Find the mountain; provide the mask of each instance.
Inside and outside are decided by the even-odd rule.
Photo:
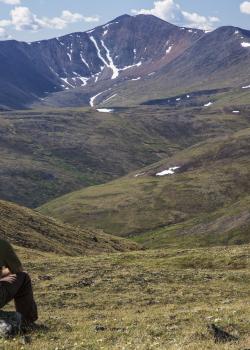
[[[250,32],[242,29],[229,26],[231,27],[222,27],[204,35],[189,48],[182,53],[174,60],[157,71],[153,77],[138,82],[136,88],[131,85],[120,87],[121,91],[117,91],[116,99],[112,102],[116,105],[123,105],[124,101],[129,101],[130,104],[141,103],[149,100],[166,98],[171,97],[181,98],[186,100],[192,98],[193,92],[213,89],[222,90],[226,88],[229,90],[235,89],[249,88],[250,81],[248,77],[250,73]]]
[[[0,42],[0,72],[1,76],[0,95],[0,105],[4,108],[8,107],[19,108],[27,107],[33,102],[41,100],[54,92],[76,89],[82,96],[84,102],[80,103],[79,96],[73,104],[94,104],[94,99],[90,100],[93,95],[109,89],[116,84],[127,80],[136,79],[140,76],[146,76],[175,59],[202,36],[205,35],[203,31],[177,27],[152,16],[141,15],[133,17],[128,15],[124,15],[104,25],[87,32],[80,32],[49,40],[45,40],[31,43],[18,42],[13,40]]]
[[[126,240],[122,240],[105,234],[100,231],[76,228],[64,224],[59,221],[43,216],[36,212],[9,202],[0,201],[0,214],[1,218],[0,225],[0,237],[9,241],[13,244],[23,247],[35,249],[39,251],[50,252],[66,255],[91,255],[105,252],[126,251],[138,249],[138,246],[134,243]]]
[[[179,94],[196,92],[201,90],[241,88],[250,84],[248,79],[250,56],[250,32],[239,28],[229,26],[219,28],[209,33],[200,30],[175,26],[151,15],[141,15],[135,16],[123,15],[106,24],[89,31],[70,34],[62,37],[30,43],[18,42],[13,40],[0,42],[0,72],[1,76],[0,91],[0,109],[36,107],[34,106],[68,107],[85,106],[89,105],[118,106],[136,105],[151,100],[173,97]]]
[[[170,244],[193,246],[198,245],[243,243],[250,242],[249,230],[250,218],[249,214],[250,178],[250,150],[249,146],[250,136],[250,129],[246,128],[233,134],[208,140],[176,153],[171,157],[134,173],[130,175],[107,184],[92,187],[75,192],[54,200],[40,208],[41,212],[61,219],[66,222],[84,227],[100,228],[109,233],[124,236],[134,236],[142,243],[151,237],[151,245],[159,247]],[[166,237],[164,245],[161,235]]]

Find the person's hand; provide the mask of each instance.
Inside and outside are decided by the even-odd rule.
[[[6,276],[1,278],[0,281],[0,282],[4,282],[13,283],[15,282],[17,277],[16,276],[15,274],[10,274]]]
[[[4,266],[3,266],[1,270],[1,277],[3,277],[7,276],[11,274],[11,272],[8,267]]]

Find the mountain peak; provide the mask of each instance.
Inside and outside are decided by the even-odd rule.
[[[127,14],[123,14],[123,15],[117,17],[113,20],[111,22],[115,21],[119,21],[125,19],[133,17]]]

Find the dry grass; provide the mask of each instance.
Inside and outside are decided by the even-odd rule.
[[[250,245],[237,247],[184,250],[165,250],[103,255],[94,257],[70,258],[20,249],[17,249],[33,279],[36,297],[38,301],[40,313],[40,321],[49,325],[49,331],[32,335],[32,344],[21,347],[19,337],[14,341],[2,342],[2,349],[40,349],[53,350],[57,349],[116,350],[142,350],[146,349],[165,350],[189,349],[194,350],[227,350],[241,350],[250,348],[250,326],[249,321],[250,305],[249,300],[250,288]],[[238,343],[216,345],[206,327],[213,322],[241,338]],[[41,278],[45,275],[49,276],[47,281]]]

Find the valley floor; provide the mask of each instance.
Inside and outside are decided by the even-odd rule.
[[[31,345],[20,345],[20,339],[0,343],[1,349],[40,349],[53,350],[57,349],[116,350],[144,350],[148,349],[163,350],[184,350],[223,349],[242,350],[250,348],[250,325],[249,321],[250,307],[250,245],[240,246],[185,250],[163,250],[113,254],[107,254],[92,257],[72,258],[43,253],[25,249],[17,248],[18,253],[24,261],[26,269],[30,272],[34,282],[34,288],[40,311],[40,321],[50,326],[48,331],[31,335]],[[215,344],[212,336],[207,327],[211,322],[240,337],[239,343]]]

